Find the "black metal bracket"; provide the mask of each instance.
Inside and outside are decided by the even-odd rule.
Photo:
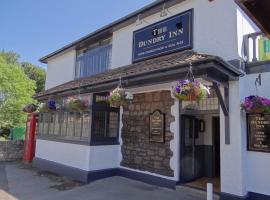
[[[224,87],[224,99],[221,93],[220,89],[217,83],[215,82],[213,82],[213,87],[216,93],[221,106],[223,112],[225,117],[225,144],[229,145],[230,143],[230,129],[229,112],[229,87]]]
[[[227,106],[229,106],[226,104],[226,94],[224,94],[225,98],[225,99],[223,99],[220,89],[217,83],[215,82],[213,82],[213,89],[214,89],[216,93],[222,109],[225,116],[228,116],[229,115],[229,111]],[[226,93],[226,90],[223,92]]]

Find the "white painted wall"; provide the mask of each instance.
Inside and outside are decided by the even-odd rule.
[[[196,140],[196,144],[199,145],[209,145],[209,146],[213,145],[213,133],[214,135],[212,128],[213,130],[213,117],[217,116],[218,117],[220,116],[217,114],[208,114],[206,115],[201,115],[195,116],[199,119],[201,119],[205,121],[205,132],[199,132],[199,136]]]
[[[37,139],[36,144],[36,150],[35,157],[58,163],[76,168],[88,171],[89,170],[89,166],[90,150],[89,146],[74,144],[50,141]]]
[[[62,164],[68,166],[80,169],[87,171],[92,171],[113,168],[119,167],[119,151],[120,145],[106,146],[91,146],[74,144],[66,143],[51,141],[37,139],[36,148],[36,152],[35,157]]]
[[[118,145],[110,145],[108,146],[90,146],[90,152],[89,169],[90,171],[106,169],[114,168],[118,168],[120,164],[119,161],[118,156],[119,158],[119,152],[120,146]]]
[[[170,128],[170,130],[173,134],[173,140],[171,140],[170,145],[170,147],[173,153],[173,155],[170,161],[171,170],[172,168],[174,171],[174,180],[178,181],[179,180],[180,172],[180,132],[179,130],[180,126],[179,122],[180,118],[180,114],[179,111],[180,105],[179,100],[174,97],[172,92],[171,91],[171,96],[174,100],[174,104],[171,108],[171,114],[174,116],[175,120],[175,121],[171,123]]]
[[[246,152],[246,164],[245,168],[247,180],[246,179],[247,185],[247,189],[252,192],[265,194],[266,195],[270,195],[270,184],[269,186],[270,174],[269,170],[270,162],[270,153],[252,152],[247,152],[246,147],[243,148]],[[240,93],[241,101],[243,101],[246,96],[252,95],[256,95],[256,91],[254,83],[259,74],[252,74],[244,77],[240,79]],[[262,86],[258,88],[258,95],[270,98],[270,82],[269,80],[270,76],[270,72],[266,73],[262,73]],[[242,133],[246,138],[247,133],[246,126],[246,118],[243,112],[241,121],[242,125]]]
[[[269,153],[249,152],[248,151],[247,160],[247,185],[248,191],[268,195],[270,195],[270,187],[269,183],[270,175],[269,169],[270,163],[270,158]]]
[[[160,13],[147,17],[142,25],[137,26],[133,24],[117,31],[113,33],[112,67],[113,68],[126,65],[131,64],[132,60],[132,45],[133,31],[134,31],[171,16],[185,11],[194,7],[194,50],[203,53],[217,55],[227,60],[235,59],[239,57],[237,51],[237,36],[236,5],[233,0],[216,0],[210,3],[209,1],[203,0],[188,0],[169,8],[171,14],[163,18],[160,17]]]
[[[74,79],[74,71],[75,67],[76,51],[72,50],[60,55],[53,58],[48,61],[46,79],[46,83],[45,88],[46,90],[61,84],[65,83]]]
[[[203,140],[204,138],[203,142],[204,140],[203,144],[206,145],[213,145],[213,139],[212,120],[213,115],[204,115],[205,125],[206,125],[205,130],[205,132],[203,134]]]
[[[243,135],[241,129],[241,124],[240,119],[241,121],[240,102],[240,97],[239,82],[235,81],[233,82],[229,82],[230,91],[229,96],[230,105],[229,108],[230,115],[229,119],[230,123],[230,144],[228,145],[225,144],[225,121],[224,117],[223,112],[220,112],[221,139],[221,145],[220,143],[221,149],[221,191],[225,193],[233,194],[239,196],[244,196],[247,194],[246,181],[245,179],[246,175],[245,167],[246,163],[245,154],[246,142],[244,133]]]

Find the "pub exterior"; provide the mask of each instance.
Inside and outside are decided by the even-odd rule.
[[[270,199],[269,173],[270,159],[270,117],[262,109],[252,113],[244,111],[240,106],[246,97],[261,96],[265,102],[270,95],[270,42],[245,13],[233,0],[216,0],[212,1],[202,0],[158,0],[40,59],[40,61],[47,64],[46,91],[36,95],[36,99],[48,106],[40,110],[36,146],[36,153],[33,164],[38,167],[61,174],[80,181],[87,182],[112,176],[122,176],[170,188],[185,186],[203,189],[206,182],[213,182],[215,191],[224,199],[247,199],[251,198]],[[179,88],[187,83],[198,83],[201,88],[207,90],[207,95],[202,98],[183,98],[179,92]],[[110,96],[119,91],[124,92],[125,101],[116,105],[110,102]]]

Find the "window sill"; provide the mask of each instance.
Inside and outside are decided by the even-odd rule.
[[[91,141],[90,144],[90,146],[105,146],[116,145],[120,145],[119,141]]]
[[[93,141],[89,142],[88,140],[86,141],[80,140],[76,140],[60,138],[52,136],[44,135],[39,135],[38,134],[37,139],[42,140],[58,142],[62,143],[75,144],[89,146],[107,146],[120,145],[120,142],[118,141]]]

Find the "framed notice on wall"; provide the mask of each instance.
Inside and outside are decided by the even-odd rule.
[[[249,152],[250,151],[266,152],[270,153],[270,115],[258,114],[247,114],[247,124],[248,140],[247,144]]]
[[[159,110],[155,110],[154,112],[150,114],[150,136],[149,138],[150,142],[164,143],[165,141],[165,114],[164,114],[160,111]]]

